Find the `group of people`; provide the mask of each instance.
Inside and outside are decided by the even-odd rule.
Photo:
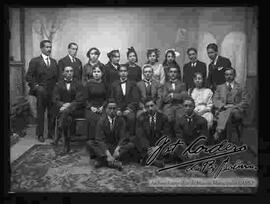
[[[217,141],[228,136],[233,124],[242,120],[248,105],[246,88],[235,81],[236,72],[229,59],[218,55],[218,46],[213,43],[209,44],[206,49],[211,62],[208,68],[208,78],[206,64],[197,59],[197,50],[190,47],[187,51],[190,62],[184,65],[182,74],[180,68],[175,59],[178,53],[173,49],[166,50],[164,63],[160,64],[158,60],[160,54],[158,49],[147,49],[147,62],[141,67],[137,65],[138,60],[137,53],[133,47],[127,49],[127,64],[119,64],[120,58],[120,50],[113,50],[107,54],[110,61],[105,65],[99,61],[100,51],[94,47],[89,50],[86,55],[90,60],[83,67],[81,60],[76,57],[78,45],[72,42],[68,46],[68,55],[58,61],[50,57],[53,44],[48,40],[40,41],[41,56],[31,59],[26,76],[26,80],[30,88],[29,94],[37,97],[37,124],[36,133],[39,141],[44,143],[44,115],[46,108],[48,113],[48,138],[54,139],[53,144],[56,145],[62,134],[64,136],[64,152],[68,153],[70,149],[70,139],[75,132],[74,119],[83,116],[87,122],[87,145],[90,157],[94,159],[96,167],[105,166],[121,169],[123,161],[136,160],[145,166],[148,155],[155,150],[158,139],[166,134],[173,141],[180,138],[187,147],[194,139],[202,135],[211,138],[209,133],[214,127],[213,138]],[[163,167],[165,156],[155,160],[154,165]],[[169,157],[174,160],[183,159],[182,155],[176,152]],[[60,133],[54,136],[54,127],[57,119]],[[215,120],[217,125],[212,125]]]

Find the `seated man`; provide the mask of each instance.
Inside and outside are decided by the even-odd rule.
[[[137,113],[137,118],[141,113],[146,111],[143,104],[144,104],[146,98],[147,99],[149,97],[153,98],[156,102],[157,104],[157,108],[160,109],[161,107],[161,101],[162,89],[162,85],[157,80],[153,79],[153,69],[151,65],[149,65],[147,64],[142,67],[143,71],[144,79],[136,83],[139,90],[140,96],[140,102],[139,107],[140,105],[140,109]]]
[[[117,109],[117,105],[114,99],[109,99],[105,107],[105,114],[101,116],[101,117],[97,123],[95,141],[89,140],[87,143],[88,149],[90,153],[90,158],[96,158],[95,163],[95,168],[106,166],[120,170],[122,170],[122,165],[121,161],[125,160],[130,154],[130,157],[135,146],[129,139],[125,129],[126,124],[124,119],[116,114]]]
[[[73,80],[73,67],[68,66],[63,69],[63,79],[58,82],[55,87],[53,93],[53,100],[55,111],[55,116],[59,118],[59,125],[60,129],[64,135],[64,153],[68,153],[70,149],[70,138],[71,134],[74,130],[74,118],[83,115],[83,102],[84,98],[83,91],[83,87],[81,83],[76,80]],[[61,137],[59,135],[55,135],[55,139],[53,143],[57,145],[58,141]]]
[[[154,99],[148,97],[145,101],[145,106],[146,112],[144,112],[139,116],[137,120],[136,135],[136,141],[135,143],[138,150],[140,154],[141,160],[141,165],[145,165],[147,159],[150,153],[154,151],[155,147],[155,143],[159,140],[158,139],[165,135],[169,137],[171,136],[171,132],[170,131],[171,129],[167,116],[157,110],[157,105]],[[153,165],[160,167],[164,167],[163,155],[162,155],[156,159]]]
[[[171,67],[169,69],[169,81],[167,81],[164,85],[162,97],[163,108],[163,112],[168,118],[171,123],[177,119],[175,118],[181,117],[184,113],[184,109],[182,105],[182,99],[184,96],[188,96],[188,94],[186,90],[186,85],[178,79],[177,80],[177,75],[178,71],[177,68]]]
[[[130,135],[135,135],[135,134],[136,112],[138,108],[139,98],[139,92],[135,82],[128,79],[128,72],[126,63],[119,66],[119,73],[120,79],[113,82],[112,84],[110,94],[111,92],[111,98],[115,98],[114,99],[118,105],[117,115],[122,116],[125,118],[127,126],[127,130]]]
[[[177,148],[175,152],[175,159],[185,160],[187,158],[191,158],[192,156],[188,154],[186,156],[182,156],[182,150],[186,149],[186,147],[190,145],[195,139],[201,136],[206,136],[208,140],[208,133],[207,120],[201,116],[197,115],[194,111],[195,105],[194,99],[192,97],[188,96],[183,98],[183,102],[184,110],[185,112],[183,116],[178,119],[175,123],[175,127],[174,127],[176,138],[174,139],[182,139],[180,140],[184,142],[184,144]]]
[[[214,107],[217,111],[216,110],[217,120],[217,124],[216,131],[214,135],[214,140],[220,140],[224,138],[220,137],[226,128],[226,131],[225,137],[231,141],[232,131],[232,125],[240,121],[241,122],[244,114],[248,106],[247,96],[248,97],[247,92],[245,88],[235,81],[236,72],[234,68],[227,68],[225,71],[225,78],[226,82],[223,84],[218,86],[214,94],[213,99]]]

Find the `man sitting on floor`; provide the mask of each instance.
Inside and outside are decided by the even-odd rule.
[[[235,81],[236,72],[234,68],[227,68],[225,71],[225,79],[227,81],[223,84],[218,86],[214,94],[213,99],[214,107],[217,111],[216,110],[217,120],[217,124],[216,131],[214,135],[214,139],[219,140],[223,139],[225,137],[221,137],[222,133],[226,130],[226,134],[222,135],[227,135],[227,139],[231,140],[232,131],[232,124],[243,121],[242,120],[245,112],[248,106],[248,102],[247,99],[248,95],[245,87],[241,86],[240,84]]]
[[[82,84],[78,81],[73,79],[73,68],[69,66],[64,68],[63,75],[63,79],[58,82],[55,87],[53,93],[53,100],[55,111],[55,116],[58,117],[60,131],[64,134],[64,153],[68,153],[70,149],[70,139],[71,135],[74,131],[74,118],[79,117],[84,115],[83,108],[83,103],[84,97],[83,92],[83,88]],[[59,135],[55,135],[55,139],[53,144],[57,145],[59,139],[61,135],[57,134]]]
[[[96,158],[95,163],[95,168],[106,166],[111,168],[115,168],[122,171],[122,162],[120,161],[126,160],[128,156],[131,156],[135,146],[129,139],[128,135],[126,131],[126,124],[125,120],[122,116],[118,116],[116,113],[118,107],[114,99],[109,99],[106,105],[105,104],[106,110],[105,108],[106,113],[100,118],[97,124],[95,140],[93,141],[89,140],[87,144],[90,155],[90,158]]]

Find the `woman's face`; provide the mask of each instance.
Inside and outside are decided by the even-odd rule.
[[[134,52],[130,52],[132,53],[129,53],[128,57],[128,61],[133,64],[136,62],[136,56]]]
[[[157,60],[157,56],[155,52],[153,52],[149,55],[148,59],[150,63],[154,64]]]
[[[115,52],[112,57],[111,60],[113,64],[119,64],[120,58],[120,53],[116,52]]]
[[[99,56],[97,53],[97,52],[94,48],[92,51],[91,49],[90,56],[90,61],[92,62],[96,62],[98,60]]]
[[[195,86],[199,88],[202,87],[203,79],[202,75],[198,74],[197,74],[194,79],[194,82]]]
[[[96,80],[100,80],[102,76],[102,73],[99,67],[97,67],[93,69],[93,78]]]
[[[168,63],[172,63],[175,59],[172,53],[170,51],[167,55],[167,61]]]

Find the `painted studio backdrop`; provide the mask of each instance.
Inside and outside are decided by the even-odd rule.
[[[36,8],[10,9],[10,26],[11,30],[10,51],[10,61],[21,61],[23,70],[20,72],[21,78],[14,74],[10,76],[11,84],[10,92],[11,96],[11,101],[14,101],[19,92],[17,91],[18,87],[14,82],[14,75],[24,85],[22,93],[28,97],[33,114],[35,115],[35,107],[34,98],[27,96],[28,92],[28,86],[23,81],[22,75],[27,71],[30,58],[40,55],[39,42],[44,39],[50,39],[52,42],[52,57],[58,60],[67,54],[67,45],[71,42],[76,42],[79,46],[77,57],[81,59],[83,66],[87,61],[86,53],[90,47],[98,47],[101,51],[100,60],[103,64],[108,63],[107,52],[113,49],[120,49],[120,63],[125,63],[127,60],[126,53],[128,47],[133,46],[136,50],[138,54],[139,65],[143,65],[146,61],[146,50],[150,48],[159,48],[161,52],[159,62],[162,63],[164,59],[166,49],[173,48],[180,52],[180,56],[175,59],[183,69],[183,64],[188,62],[186,51],[190,46],[198,49],[198,59],[204,62],[208,65],[210,61],[207,55],[206,48],[207,44],[212,43],[217,43],[221,55],[230,59],[237,72],[236,80],[241,83],[245,83],[250,93],[251,106],[255,107],[257,73],[257,27],[256,8],[241,7],[229,8],[231,7],[214,8],[200,7],[190,8],[180,7],[182,8]],[[255,108],[251,108],[249,116],[251,121],[255,120]],[[19,30],[23,31],[21,40],[17,34]],[[19,24],[22,28],[15,26]],[[10,68],[12,73],[16,73]]]

